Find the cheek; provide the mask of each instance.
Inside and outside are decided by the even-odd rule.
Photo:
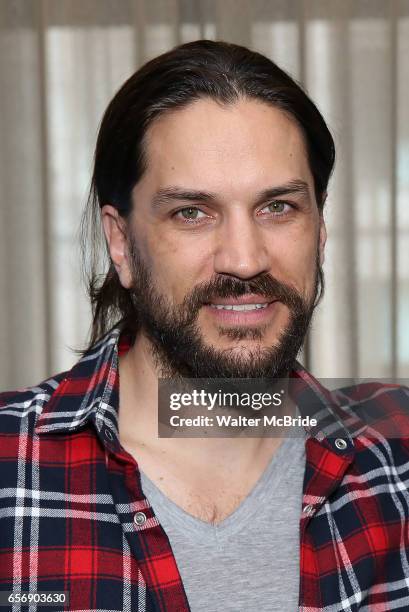
[[[317,258],[318,238],[310,229],[310,233],[303,233],[301,236],[298,232],[291,237],[288,237],[284,240],[276,245],[271,274],[286,283],[290,284],[307,297],[310,293],[315,280],[315,275]]]
[[[201,244],[187,244],[183,241],[168,236],[156,235],[152,241],[148,236],[144,241],[144,245],[140,252],[150,269],[158,290],[172,297],[179,304],[190,290],[203,278],[203,271],[206,266],[206,250]]]
[[[311,244],[309,249],[304,251],[303,255],[298,262],[301,286],[300,289],[306,298],[310,297],[314,289],[317,269],[317,260],[318,246],[317,242]]]

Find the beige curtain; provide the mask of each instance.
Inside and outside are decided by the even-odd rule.
[[[68,369],[77,358],[70,348],[82,346],[89,326],[89,311],[80,280],[78,225],[89,182],[97,128],[103,111],[116,89],[141,63],[179,43],[203,37],[243,43],[271,57],[303,83],[328,120],[338,147],[337,167],[331,185],[326,211],[329,237],[325,267],[326,295],[315,316],[302,361],[320,377],[409,377],[409,103],[409,0],[0,0],[0,389],[30,385],[57,371]]]

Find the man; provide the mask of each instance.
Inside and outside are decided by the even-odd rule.
[[[89,281],[94,314],[90,345],[73,369],[25,391],[3,394],[1,460],[1,589],[12,594],[15,611],[22,597],[51,591],[57,610],[186,611],[386,610],[409,609],[408,442],[386,438],[360,421],[360,410],[399,418],[408,396],[405,388],[370,385],[330,394],[296,360],[322,289],[322,268],[326,238],[323,209],[334,160],[333,140],[317,108],[295,82],[268,59],[245,48],[220,42],[198,41],[178,47],[146,64],[126,82],[107,107],[98,137],[91,195],[85,217],[93,235],[101,220],[109,256],[109,268],[101,281],[94,268]],[[162,378],[292,378],[297,382],[291,406],[303,413],[308,402],[315,404],[329,432],[302,429],[300,437],[243,437],[162,438],[158,436],[158,380]],[[98,250],[94,250],[93,264],[100,264]],[[62,594],[70,600],[64,609]]]

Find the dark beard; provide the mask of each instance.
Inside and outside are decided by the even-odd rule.
[[[229,276],[219,275],[210,281],[196,286],[180,305],[172,305],[167,298],[156,291],[150,272],[142,260],[134,240],[129,238],[129,251],[133,278],[132,299],[135,310],[135,324],[150,342],[154,361],[161,377],[212,378],[284,378],[292,368],[305,338],[314,309],[323,293],[323,275],[317,254],[314,296],[309,303],[292,287],[278,281],[269,274],[263,274],[249,281],[243,281]],[[222,350],[206,345],[196,322],[201,307],[216,298],[238,297],[252,292],[271,299],[277,299],[288,307],[290,315],[289,323],[282,331],[275,345],[268,347],[258,347],[252,350],[243,347],[242,353],[236,346],[234,353],[229,349]],[[265,326],[254,328],[235,327],[225,328],[219,326],[219,333],[233,340],[252,339],[262,339]]]

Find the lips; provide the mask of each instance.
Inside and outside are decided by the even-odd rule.
[[[210,307],[219,310],[232,310],[238,312],[247,312],[255,310],[264,309],[268,307],[268,303],[261,304],[260,302],[256,304],[210,304]]]
[[[237,297],[219,298],[214,298],[207,304],[211,306],[214,305],[243,305],[256,304],[267,305],[274,300],[268,299],[264,296],[259,295],[255,294],[247,294],[242,296]]]
[[[205,305],[205,309],[218,323],[229,326],[235,326],[265,324],[277,311],[279,301],[275,300],[266,302],[266,298],[259,296],[243,296],[240,298],[225,298],[221,299],[217,298],[213,301]]]

